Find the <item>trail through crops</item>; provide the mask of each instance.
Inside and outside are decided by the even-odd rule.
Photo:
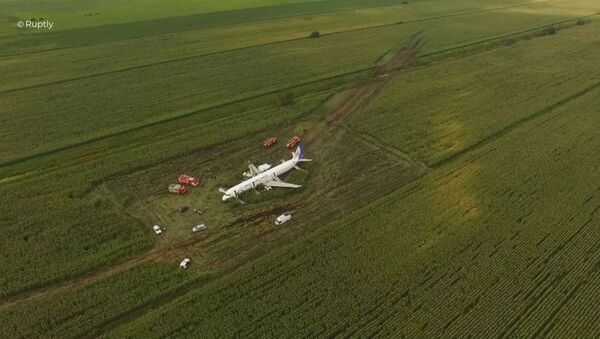
[[[365,84],[353,90],[351,94],[342,102],[334,108],[325,121],[309,132],[305,139],[305,143],[312,149],[317,150],[323,146],[326,141],[332,139],[333,135],[339,132],[344,125],[344,120],[355,110],[367,104],[377,96],[385,84],[397,73],[411,64],[416,58],[419,51],[423,44],[423,38],[417,34],[409,41],[408,45],[386,63],[375,70],[373,77]],[[51,284],[36,290],[26,292],[12,296],[0,302],[1,307],[24,301],[40,298],[50,294],[65,290],[87,286],[98,280],[128,269],[147,260],[163,257],[169,257],[173,253],[203,241],[206,237],[199,237],[195,239],[180,241],[173,244],[159,244],[137,256],[115,265],[88,274],[75,279]],[[227,226],[227,228],[242,224],[259,222],[272,215],[281,212],[281,207],[274,210],[262,211],[250,216],[236,220]],[[360,138],[361,142],[371,143],[371,141]],[[284,206],[284,211],[290,208]]]
[[[412,37],[407,46],[389,61],[375,70],[373,78],[365,84],[353,90],[349,96],[332,111],[324,124],[312,131],[311,135],[305,141],[308,146],[313,149],[317,149],[321,148],[325,140],[336,131],[344,124],[344,120],[348,117],[350,113],[361,107],[363,107],[376,98],[384,86],[396,73],[409,66],[416,58],[420,49],[424,45],[424,40],[418,33]]]

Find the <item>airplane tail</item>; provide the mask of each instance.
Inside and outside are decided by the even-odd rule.
[[[297,162],[301,162],[312,161],[312,159],[308,159],[304,158],[304,144],[302,143],[300,143],[297,148],[292,154],[293,159],[297,161]]]

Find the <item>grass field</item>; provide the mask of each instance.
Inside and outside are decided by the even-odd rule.
[[[7,59],[4,75],[5,92],[0,97],[0,102],[8,108],[2,125],[2,143],[0,147],[0,161],[8,161],[107,135],[165,119],[224,104],[233,100],[249,99],[255,96],[370,68],[386,51],[399,48],[414,32],[426,30],[429,41],[422,53],[434,53],[469,42],[535,28],[577,17],[573,16],[518,14],[503,10],[475,12],[463,9],[466,13],[459,22],[453,17],[439,19],[433,24],[429,21],[380,27],[325,36],[317,40],[305,39],[214,53],[199,52],[198,56],[172,60],[172,56],[151,52],[157,49],[156,41],[161,44],[159,50],[186,56],[196,46],[211,46],[202,35],[194,37],[196,42],[189,48],[187,42],[176,40],[164,46],[165,37],[157,37],[155,42],[128,40],[125,51],[117,46],[95,45],[85,50],[35,53],[32,58],[17,56]],[[254,41],[259,32],[240,41]],[[501,25],[508,17],[513,23],[509,26]],[[171,48],[169,44],[186,46],[183,51],[179,48]],[[150,49],[138,50],[138,43]],[[352,21],[340,14],[347,25]],[[365,47],[356,51],[356,44],[361,44]],[[221,38],[214,43],[227,44]],[[270,29],[278,31],[276,22]],[[150,62],[155,58],[168,61]],[[380,15],[391,15],[381,9]],[[121,53],[125,53],[131,57],[124,58]],[[40,73],[40,67],[49,69]],[[98,57],[110,53],[108,58]],[[212,31],[201,34],[214,35]],[[308,36],[308,27],[303,34]],[[541,7],[543,13],[549,10]]]
[[[349,9],[367,5],[384,6],[394,2],[387,0],[373,1],[369,2],[362,0],[338,1],[292,0],[261,0],[216,2],[203,0],[199,1],[181,1],[170,3],[154,0],[137,0],[124,3],[116,0],[104,1],[97,0],[89,1],[54,1],[50,0],[26,4],[13,0],[3,0],[0,4],[5,19],[14,18],[27,19],[32,17],[37,18],[42,14],[60,23],[57,29],[64,30],[139,22],[185,16],[207,14],[231,11],[236,21],[250,21],[269,17],[275,15],[294,15],[322,11],[331,11]],[[211,24],[224,24],[223,19]],[[265,11],[269,16],[260,13]],[[12,31],[13,35],[18,31]]]
[[[596,132],[600,119],[596,113],[599,91],[595,90],[548,113],[519,126],[505,136],[477,149],[460,161],[445,165],[404,189],[325,228],[319,235],[299,242],[221,280],[192,293],[162,310],[157,310],[112,334],[117,337],[131,332],[141,337],[151,334],[229,336],[278,336],[294,333],[309,337],[339,335],[428,336],[524,337],[553,334],[559,336],[594,336],[598,334],[597,319],[584,307],[597,300],[598,264],[598,175],[592,175],[600,166],[600,159],[595,151],[600,141]],[[168,325],[156,322],[168,314],[172,320]],[[191,309],[202,309],[204,317],[196,317]]]
[[[568,98],[599,84],[600,69],[592,56],[600,52],[600,46],[594,43],[600,33],[600,26],[596,24],[566,29],[559,38],[543,37],[481,54],[406,72],[403,77],[396,78],[372,105],[358,114],[351,124],[357,131],[375,136],[386,143],[408,153],[412,156],[433,165],[450,158],[476,145],[482,140],[536,113],[543,113],[557,102],[556,98]]]
[[[349,0],[180,1],[172,4],[154,1],[53,1],[23,2],[0,0],[0,231],[0,322],[6,337],[283,337],[287,336],[502,337],[597,337],[600,330],[593,306],[598,300],[598,235],[600,199],[598,139],[600,6],[593,0],[461,0]],[[291,156],[283,145],[292,134],[305,139],[307,155],[315,160],[284,179],[304,186],[300,189],[245,192],[244,203],[223,203],[218,188],[238,184],[248,161],[276,163]],[[184,173],[199,176],[204,183],[180,198],[166,193],[166,187]],[[56,30],[38,32],[16,29],[15,20],[41,16],[55,21]],[[380,76],[382,65],[419,38],[422,44],[415,60],[400,52],[400,70]],[[274,228],[273,218],[285,211],[293,211],[293,222]],[[267,151],[260,142],[275,135],[281,142]],[[205,215],[176,211],[183,206],[206,208]],[[194,260],[187,272],[177,268],[183,256]],[[167,229],[159,238],[150,231],[157,222]],[[209,230],[193,234],[190,227],[203,222]],[[312,31],[320,31],[321,38],[307,38]]]

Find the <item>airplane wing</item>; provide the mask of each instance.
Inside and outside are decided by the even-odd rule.
[[[248,167],[251,175],[253,176],[251,177],[253,177],[260,173],[259,172],[258,170],[253,164],[249,163]]]
[[[295,188],[301,187],[301,185],[293,184],[281,181],[278,181],[272,180],[264,183],[265,186],[276,187]]]

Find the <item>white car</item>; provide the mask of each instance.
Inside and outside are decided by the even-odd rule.
[[[275,221],[275,225],[281,225],[291,220],[291,214],[289,213],[285,213],[277,217]]]
[[[192,229],[193,232],[198,232],[206,229],[207,228],[206,225],[202,224],[201,224],[194,226]]]
[[[157,235],[158,235],[162,234],[162,230],[160,226],[158,225],[154,225],[153,228],[154,233]]]
[[[181,261],[180,266],[180,268],[185,269],[187,269],[189,266],[191,262],[191,259],[187,258],[185,258]]]

